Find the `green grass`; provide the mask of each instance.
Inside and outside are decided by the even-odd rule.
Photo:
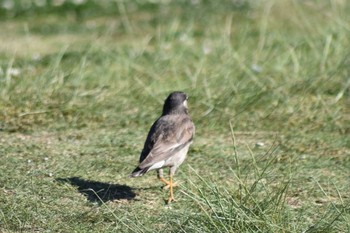
[[[309,232],[350,232],[350,110],[350,4],[346,1],[272,1],[98,1],[88,0],[77,6],[72,0],[55,7],[50,0],[43,6],[16,1],[12,7],[0,6],[0,93],[0,232]],[[187,158],[174,177],[181,184],[174,190],[177,201],[169,205],[164,204],[169,192],[162,190],[154,172],[137,179],[129,179],[128,175],[136,165],[149,127],[161,112],[163,101],[172,90],[182,90],[189,94],[190,113],[196,125],[196,136]]]

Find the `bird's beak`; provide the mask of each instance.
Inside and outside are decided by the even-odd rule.
[[[183,104],[186,109],[188,108],[188,106],[187,99],[183,101]]]

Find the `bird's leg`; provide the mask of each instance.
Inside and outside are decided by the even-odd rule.
[[[163,182],[166,186],[169,186],[170,182],[168,181],[162,177],[158,177],[159,180]]]
[[[164,178],[163,173],[163,169],[160,169],[157,171],[158,179],[161,181],[166,185],[162,188],[164,189],[165,189],[165,190],[170,188],[170,181],[168,181]],[[175,183],[173,183],[172,186],[175,187],[178,185]]]
[[[173,182],[173,177],[177,168],[176,166],[172,166],[174,167],[170,167],[169,174],[170,180],[169,184],[170,194],[168,200],[168,204],[172,202],[173,201],[175,201],[173,192],[173,188],[175,185]]]
[[[166,186],[164,187],[168,187],[170,183],[170,182],[165,179],[164,180],[163,173],[163,169],[160,169],[157,171],[158,179],[163,182]]]
[[[169,195],[168,203],[170,203],[175,200],[174,197],[173,192],[173,188],[172,175],[170,175],[170,181],[169,185],[170,189],[170,197]]]
[[[165,184],[167,185],[162,188],[166,190],[170,188],[170,181],[168,184]],[[179,185],[177,183],[173,183],[172,181],[172,187],[176,187]]]

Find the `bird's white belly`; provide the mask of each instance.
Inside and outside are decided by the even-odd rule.
[[[152,170],[159,169],[164,167],[165,161],[163,160],[161,161],[156,163],[151,166],[148,170]]]
[[[177,167],[182,164],[186,157],[189,147],[191,143],[187,143],[189,144],[187,145],[175,154],[165,161],[165,166],[173,166]]]

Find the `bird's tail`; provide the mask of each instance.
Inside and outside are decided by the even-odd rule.
[[[147,172],[148,171],[148,167],[143,169],[142,169],[139,167],[138,167],[128,176],[132,178],[136,177],[141,176]]]

